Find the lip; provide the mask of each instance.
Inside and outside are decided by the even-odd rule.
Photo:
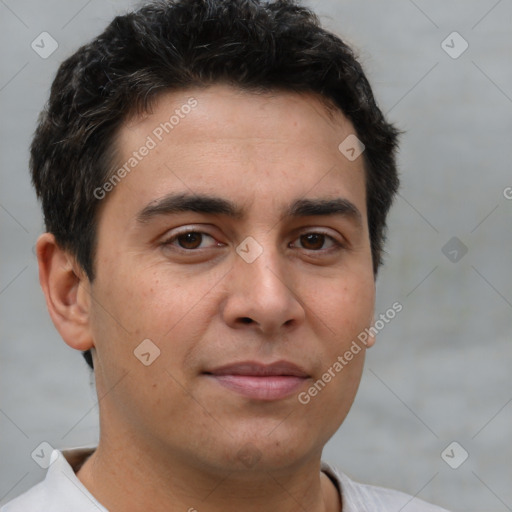
[[[285,361],[279,361],[269,364],[265,364],[252,361],[248,361],[230,364],[207,371],[205,374],[222,386],[248,398],[266,401],[280,400],[295,394],[309,377],[305,371],[293,363]]]

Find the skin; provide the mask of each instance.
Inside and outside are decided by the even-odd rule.
[[[339,110],[331,115],[316,95],[285,92],[258,94],[242,92],[224,84],[169,93],[159,97],[148,115],[128,120],[119,131],[116,145],[120,167],[157,127],[193,96],[199,104],[101,201],[94,280],[91,284],[72,256],[57,246],[51,233],[42,234],[37,245],[41,282],[53,322],[67,344],[80,351],[92,348],[100,411],[100,442],[96,451],[81,468],[77,477],[109,511],[174,511],[195,509],[200,512],[307,510],[313,512],[342,510],[337,491],[320,469],[321,450],[346,417],[359,386],[364,360],[364,349],[305,406],[296,399],[299,392],[306,391],[348,349],[359,333],[372,324],[375,292],[367,219],[363,157],[350,162],[337,147],[355,129]],[[250,399],[222,386],[203,372],[230,363],[250,360],[266,363],[287,359],[304,369],[308,376],[292,396],[275,400]],[[211,194],[232,201],[245,210],[241,218],[187,211],[153,217],[143,223],[136,219],[140,211],[169,193]],[[360,219],[349,215],[283,216],[283,210],[298,199],[335,199],[349,200],[360,212]],[[253,237],[264,251],[253,263],[246,263],[235,250],[247,236]],[[143,339],[151,339],[161,355],[146,367],[133,354]],[[205,234],[190,241],[183,237],[168,241],[186,228]],[[303,237],[321,231],[329,236]]]

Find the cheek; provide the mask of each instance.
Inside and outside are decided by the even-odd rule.
[[[219,280],[216,271],[194,276],[185,275],[169,265],[140,266],[134,272],[113,266],[107,267],[103,275],[98,277],[96,317],[96,333],[112,353],[116,352],[116,356],[132,362],[133,351],[144,339],[150,339],[161,349],[164,356],[166,347],[172,346],[173,361],[179,361],[201,336],[209,320],[212,311],[216,311],[211,305],[211,296],[208,292]],[[137,268],[127,264],[126,268]],[[120,352],[127,353],[124,357]]]
[[[345,341],[355,336],[370,325],[373,319],[375,296],[375,285],[373,277],[363,279],[345,279],[333,282],[323,287],[321,293],[315,295],[312,302],[317,313],[333,331],[340,334]]]
[[[98,291],[105,304],[105,308],[118,321],[123,323],[123,327],[130,332],[144,334],[142,331],[150,325],[155,326],[155,318],[167,317],[168,324],[174,316],[179,315],[181,309],[186,308],[187,296],[182,289],[179,283],[166,282],[165,276],[151,268],[141,268],[134,265],[117,266],[111,265],[110,267],[106,267]]]

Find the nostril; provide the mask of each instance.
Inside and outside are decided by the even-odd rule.
[[[252,319],[248,317],[243,317],[240,319],[242,323],[248,324],[252,322]]]

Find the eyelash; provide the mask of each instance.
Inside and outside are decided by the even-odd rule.
[[[327,233],[322,231],[307,231],[300,234],[296,239],[300,239],[302,236],[309,235],[319,235],[325,237],[325,241],[330,241],[333,246],[327,249],[313,250],[304,249],[302,250],[310,251],[314,253],[330,253],[334,251],[338,251],[345,248],[345,245],[335,238]]]
[[[213,239],[215,238],[213,236],[203,231],[190,229],[190,230],[185,231],[175,234],[161,243],[162,247],[174,247],[174,249],[180,252],[190,253],[202,251],[200,248],[192,249],[186,249],[182,247],[176,246],[174,244],[179,238],[188,234],[196,234],[209,237]],[[303,250],[315,253],[325,253],[339,250],[345,248],[345,245],[327,233],[322,231],[306,231],[297,236],[296,240],[306,235],[319,235],[324,237],[332,242],[332,247],[328,249],[313,250],[303,249]]]
[[[197,230],[189,230],[177,233],[162,243],[164,247],[172,246],[174,241],[176,241],[180,238],[188,234],[198,234],[203,236],[207,236],[214,239],[214,237],[205,232]],[[198,252],[202,249],[186,249],[182,247],[176,246],[175,247],[178,251],[187,252]]]

